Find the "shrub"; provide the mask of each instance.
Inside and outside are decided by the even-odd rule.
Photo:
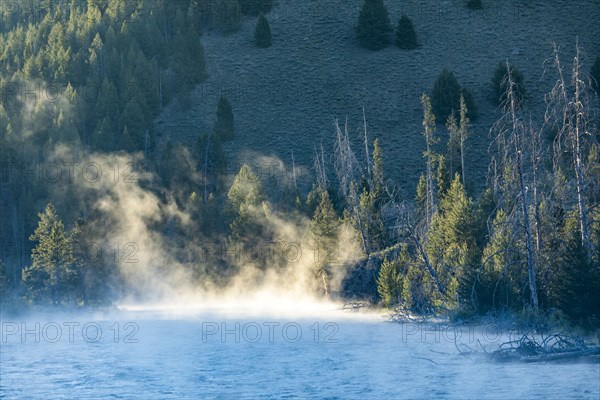
[[[506,62],[502,62],[497,66],[492,79],[492,87],[494,95],[494,99],[497,104],[501,105],[505,103],[507,98],[507,81],[508,71]],[[523,101],[525,96],[524,77],[515,67],[509,64],[512,79],[514,83],[513,90],[515,99],[518,106]]]
[[[260,48],[269,48],[272,44],[271,32],[270,27],[268,21],[265,16],[261,14],[258,18],[257,24],[255,30],[254,37],[255,41],[255,45]]]
[[[383,0],[365,0],[359,16],[358,24],[355,29],[358,39],[362,46],[372,50],[379,50],[385,48],[390,42],[390,34],[392,30],[389,14]]]
[[[396,31],[396,44],[399,48],[408,50],[417,48],[419,46],[416,33],[412,21],[406,15],[402,15],[399,20],[398,25]]]

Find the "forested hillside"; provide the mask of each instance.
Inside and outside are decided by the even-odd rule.
[[[184,288],[201,293],[243,281],[291,280],[320,297],[364,299],[402,312],[479,316],[491,312],[551,313],[588,326],[600,324],[600,167],[598,82],[600,75],[599,1],[589,0],[574,7],[568,2],[482,2],[482,8],[465,1],[394,2],[378,0],[309,2],[254,0],[63,0],[19,0],[0,8],[0,199],[1,243],[0,284],[3,305],[105,306],[125,297],[146,299]]]

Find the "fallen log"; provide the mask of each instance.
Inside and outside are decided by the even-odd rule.
[[[497,350],[489,352],[486,351],[482,353],[471,349],[464,351],[459,350],[459,354],[469,357],[481,357],[485,360],[504,363],[509,362],[537,363],[544,362],[571,362],[569,361],[600,363],[600,346],[588,344],[581,338],[569,335],[555,333],[547,336],[535,335],[531,333],[526,333],[517,340],[512,340],[501,344]]]

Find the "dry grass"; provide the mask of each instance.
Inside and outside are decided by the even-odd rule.
[[[480,114],[468,143],[467,178],[481,188],[488,160],[487,154],[488,132],[498,114],[489,98],[491,77],[498,62],[508,59],[523,72],[534,119],[543,109],[543,94],[552,86],[547,77],[542,80],[543,62],[550,54],[553,40],[561,45],[570,59],[576,36],[592,60],[600,51],[600,33],[596,24],[600,19],[600,0],[579,1],[575,7],[570,0],[552,1],[484,1],[484,11],[468,10],[462,0],[386,1],[394,26],[401,13],[406,13],[414,22],[422,47],[413,51],[404,51],[393,46],[375,53],[359,47],[353,32],[362,0],[282,0],[268,16],[273,34],[273,47],[266,49],[256,49],[252,42],[255,19],[244,19],[241,31],[228,35],[206,34],[203,38],[210,78],[194,92],[192,111],[169,109],[158,119],[163,119],[159,132],[186,141],[212,128],[217,101],[221,93],[227,94],[233,106],[236,120],[237,139],[225,148],[240,161],[256,153],[278,157],[288,163],[294,150],[296,162],[308,167],[312,164],[312,148],[323,140],[326,150],[333,147],[333,118],[348,119],[351,131],[356,133],[357,140],[364,105],[372,137],[379,137],[383,146],[386,174],[398,182],[406,194],[412,196],[419,175],[423,169],[421,125],[420,94],[430,89],[437,74],[446,66],[454,71],[460,83],[473,90]],[[446,136],[445,128],[439,125],[437,135]]]

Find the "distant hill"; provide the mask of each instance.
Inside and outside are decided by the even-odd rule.
[[[371,136],[381,138],[386,174],[397,181],[407,196],[412,196],[419,176],[424,167],[421,127],[422,114],[419,99],[422,92],[429,92],[438,73],[446,66],[455,73],[460,83],[473,91],[480,116],[473,126],[467,154],[467,180],[479,187],[483,184],[487,163],[488,131],[498,115],[495,105],[490,101],[490,83],[493,72],[498,63],[507,59],[523,73],[534,120],[543,113],[543,95],[553,84],[547,76],[542,78],[545,59],[550,56],[554,40],[562,48],[566,60],[571,60],[576,36],[588,55],[586,71],[600,51],[600,0],[577,1],[484,1],[483,11],[469,10],[463,1],[386,1],[394,27],[401,13],[406,13],[413,21],[422,47],[407,52],[394,46],[375,52],[359,47],[353,30],[363,0],[287,1],[280,0],[268,17],[273,35],[273,46],[267,49],[260,49],[253,46],[254,17],[246,17],[239,31],[225,35],[210,31],[201,38],[205,48],[208,79],[194,90],[192,110],[184,111],[170,106],[157,118],[159,135],[190,141],[200,132],[208,132],[212,129],[217,101],[222,93],[227,95],[233,106],[237,131],[237,138],[225,147],[227,152],[238,156],[238,162],[256,160],[256,155],[275,156],[290,164],[293,150],[296,163],[308,168],[312,165],[313,146],[323,143],[327,152],[333,146],[333,118],[348,119],[351,134],[356,132],[357,150],[364,106]],[[438,136],[447,137],[444,125],[438,125]]]

